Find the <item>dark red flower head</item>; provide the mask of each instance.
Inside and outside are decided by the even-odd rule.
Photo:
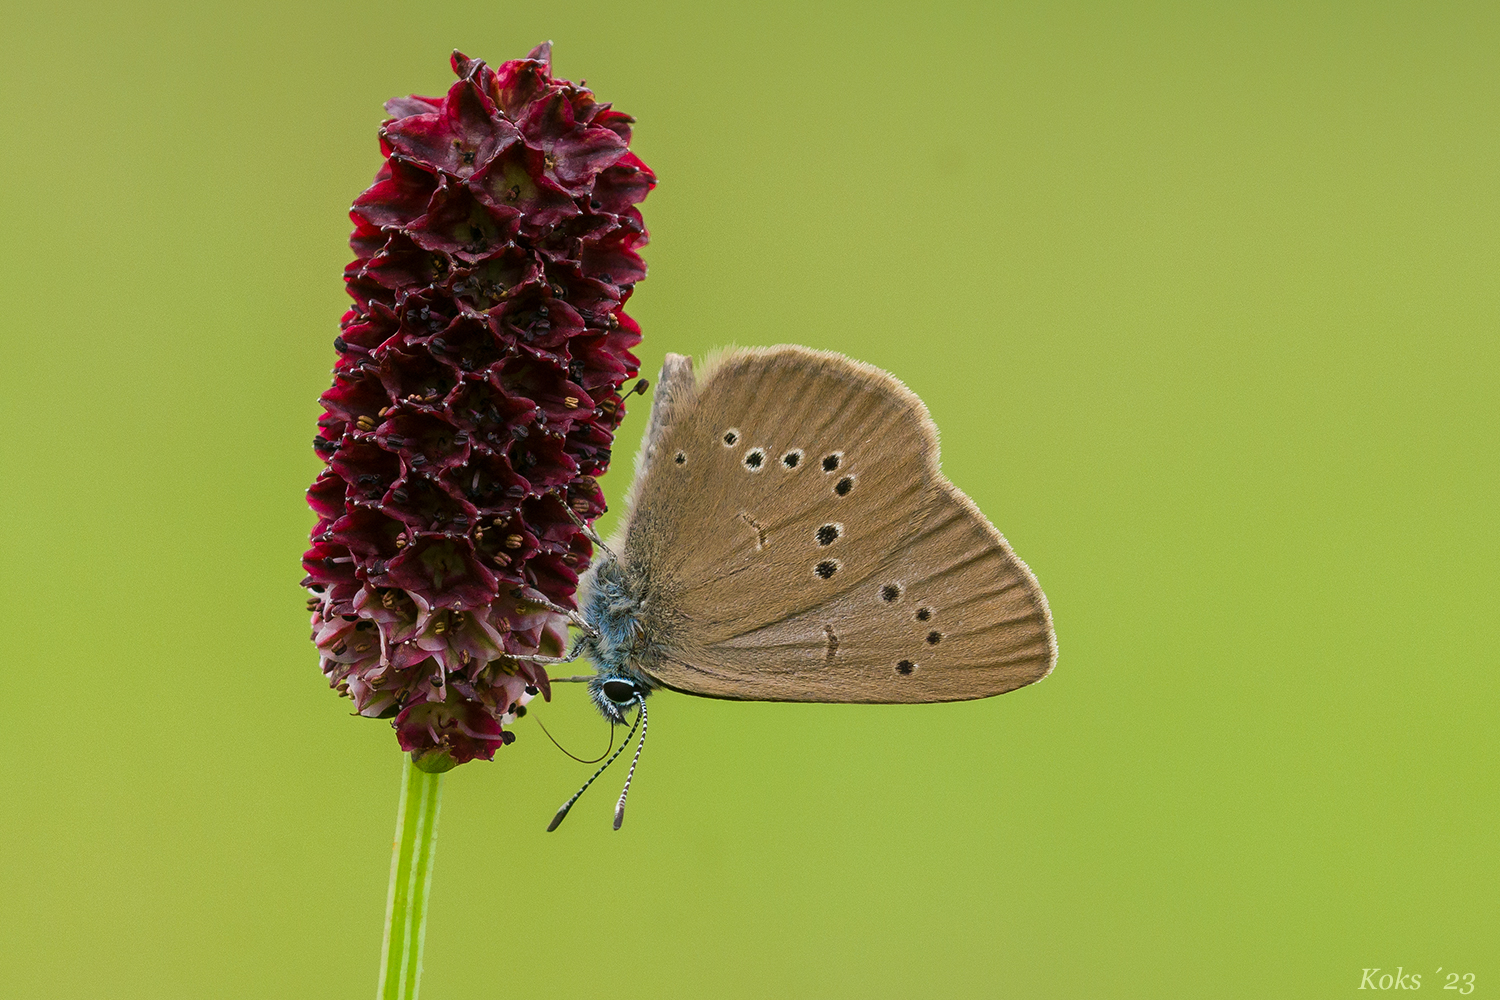
[[[578,578],[592,550],[569,511],[590,522],[605,510],[595,477],[606,470],[624,407],[620,387],[638,371],[639,329],[623,308],[646,269],[637,251],[648,238],[637,206],[656,183],[653,173],[628,149],[633,119],[595,100],[589,90],[551,76],[550,43],[494,70],[455,51],[451,62],[458,79],[445,96],[393,98],[379,136],[386,163],[352,207],[354,260],[344,272],[352,306],[334,343],[339,355],[313,447],[328,465],[307,493],[318,520],[304,564],[322,670],[337,691],[353,698],[361,715],[393,718],[400,745],[431,770],[485,758],[513,738],[503,728],[533,695],[549,691],[545,670],[517,656],[560,654]]]

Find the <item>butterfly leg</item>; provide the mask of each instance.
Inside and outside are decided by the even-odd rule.
[[[594,637],[598,638],[600,634],[597,628],[586,620],[578,611],[565,608],[552,602],[539,593],[532,592],[525,599],[528,603],[538,605],[554,613],[567,616],[572,624]]]
[[[563,506],[568,515],[592,543],[597,546],[613,559],[618,559],[603,540],[594,530],[591,525],[583,520],[570,504],[564,502]]]
[[[597,628],[576,611],[567,612],[571,622],[597,640],[602,635]]]

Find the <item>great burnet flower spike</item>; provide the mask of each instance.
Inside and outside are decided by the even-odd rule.
[[[544,667],[517,657],[561,654],[579,575],[593,554],[581,526],[605,510],[596,478],[610,464],[612,436],[623,415],[622,384],[636,374],[639,329],[623,308],[646,269],[636,252],[648,238],[637,207],[656,182],[653,173],[628,148],[632,118],[596,101],[589,90],[551,76],[550,44],[494,70],[455,51],[451,62],[458,79],[445,96],[394,98],[379,134],[385,164],[352,208],[354,261],[344,272],[353,304],[334,343],[339,355],[314,447],[328,465],[307,493],[318,519],[304,563],[315,641],[328,682],[366,717],[393,717],[400,746],[428,771],[486,758],[515,737],[503,727],[549,684]]]

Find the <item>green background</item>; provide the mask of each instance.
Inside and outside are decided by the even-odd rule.
[[[1497,739],[1497,187],[1500,12],[1482,4],[1061,4],[1019,6],[586,4],[90,5],[54,1],[2,15],[0,471],[5,761],[0,776],[0,994],[9,997],[367,997],[373,993],[400,760],[387,724],[351,718],[318,674],[297,580],[311,516],[301,494],[320,466],[309,445],[342,309],[348,206],[375,172],[382,100],[445,89],[452,46],[495,63],[554,38],[557,69],[639,118],[635,148],[662,180],[646,205],[651,273],[633,300],[648,375],[667,352],[792,341],[846,352],[894,371],[926,400],[943,432],[945,466],[1034,567],[1053,604],[1062,657],[1051,679],[1002,699],[940,707],[768,706],[660,695],[624,831],[609,830],[614,779],[589,794],[555,835],[542,828],[588,770],[562,756],[524,719],[516,745],[447,776],[423,996],[1331,997],[1357,990],[1363,969],[1473,973],[1480,996],[1498,989]],[[606,729],[574,688],[537,713],[578,753],[597,752]],[[645,408],[635,406],[604,488],[617,509]]]

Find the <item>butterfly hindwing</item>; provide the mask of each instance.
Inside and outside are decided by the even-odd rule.
[[[873,575],[823,605],[708,647],[691,666],[668,665],[661,678],[669,685],[719,697],[765,700],[892,703],[962,700],[999,694],[1041,679],[1055,664],[1056,646],[1046,601],[1029,570],[966,497],[950,484],[925,518],[919,531]]]

